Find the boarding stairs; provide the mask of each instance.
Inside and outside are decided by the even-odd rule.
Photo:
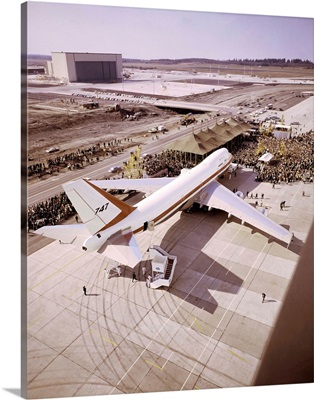
[[[169,287],[172,281],[177,260],[177,256],[171,255],[157,245],[153,245],[149,250],[149,254],[152,261],[152,276],[147,278],[147,286],[151,288],[156,289],[162,286]]]

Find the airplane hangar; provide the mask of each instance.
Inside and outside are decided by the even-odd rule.
[[[48,74],[60,79],[65,79],[70,82],[122,82],[122,54],[90,53],[55,52],[51,52],[52,61],[48,63]]]

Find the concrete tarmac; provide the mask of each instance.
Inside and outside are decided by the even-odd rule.
[[[28,398],[37,398],[155,392],[250,386],[262,360],[266,345],[271,335],[293,276],[313,219],[313,185],[304,183],[282,184],[273,188],[271,184],[255,182],[252,170],[241,169],[229,179],[219,180],[228,187],[255,194],[254,199],[246,198],[247,202],[254,204],[258,193],[258,207],[267,207],[269,218],[289,228],[295,235],[289,247],[234,219],[227,220],[227,214],[221,211],[178,213],[162,224],[156,226],[153,232],[145,232],[136,236],[139,246],[144,253],[143,261],[135,269],[138,280],[132,283],[132,270],[123,266],[121,276],[112,273],[108,276],[107,271],[114,263],[98,254],[89,254],[71,246],[54,241],[28,256],[27,327],[28,349]],[[179,256],[171,287],[155,290],[147,288],[141,267],[145,263],[149,275],[151,266],[145,251],[153,244],[159,245],[171,254]],[[286,200],[286,207],[280,211],[280,202]],[[263,304],[262,299],[263,292],[267,295]],[[85,284],[87,295],[82,292]]]

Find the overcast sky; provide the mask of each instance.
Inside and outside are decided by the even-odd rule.
[[[50,54],[55,51],[121,53],[124,58],[139,58],[143,59],[164,58],[183,58],[196,57],[222,60],[240,58],[260,59],[267,58],[296,58],[314,60],[314,18],[259,15],[248,15],[219,12],[167,10],[160,9],[97,5],[90,5],[85,1],[87,5],[81,4],[50,3],[44,2],[28,2],[28,54]],[[161,0],[158,4],[163,5]]]

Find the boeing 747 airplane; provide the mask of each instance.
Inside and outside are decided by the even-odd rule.
[[[232,161],[232,155],[224,147],[211,154],[198,165],[189,170],[182,170],[180,175],[175,178],[157,178],[106,180],[90,181],[80,179],[63,185],[64,190],[81,218],[83,224],[49,226],[45,226],[35,231],[35,233],[75,245],[81,246],[84,251],[89,252],[96,251],[122,264],[133,268],[143,258],[136,242],[135,234],[148,229],[153,229],[154,225],[163,221],[175,212],[189,207],[196,201],[211,208],[221,209],[247,223],[276,238],[289,244],[293,234],[274,222],[234,193],[217,182],[217,178],[228,170]],[[131,206],[103,190],[112,188],[130,190],[146,191],[147,196],[137,204]]]

